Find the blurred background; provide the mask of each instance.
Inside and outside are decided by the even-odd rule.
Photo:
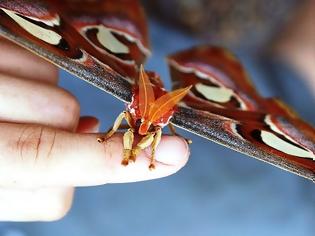
[[[170,177],[152,181],[127,184],[108,185],[77,189],[73,207],[68,215],[60,221],[51,223],[5,223],[0,230],[0,236],[68,236],[141,235],[192,235],[196,236],[201,235],[243,235],[285,235],[314,236],[315,226],[315,185],[309,181],[225,148],[201,138],[181,131],[180,133],[192,139],[190,162],[180,172]],[[146,64],[147,69],[157,71],[170,90],[170,79],[164,58],[168,54],[201,43],[213,43],[230,48],[237,54],[247,69],[259,91],[265,96],[277,96],[293,107],[306,120],[315,125],[315,0],[277,0],[269,1],[247,0],[238,1],[222,0],[218,1],[196,0],[153,0],[145,2],[149,23],[153,55]],[[92,115],[101,119],[103,131],[113,124],[115,118],[124,108],[124,104],[94,87],[61,71],[61,85],[77,96],[81,104],[82,115]]]

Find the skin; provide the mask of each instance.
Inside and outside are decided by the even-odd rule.
[[[27,51],[4,39],[0,38],[0,51],[2,56],[0,60],[0,112],[0,221],[50,221],[59,219],[67,213],[71,206],[75,186],[91,186],[109,183],[121,183],[147,180],[164,177],[175,173],[186,164],[189,154],[189,147],[183,138],[172,136],[163,136],[161,142],[156,151],[156,168],[153,172],[148,169],[150,150],[145,150],[140,153],[136,162],[131,164],[126,167],[121,165],[123,154],[122,134],[118,133],[101,144],[97,142],[99,122],[95,117],[80,117],[80,106],[75,97],[57,85],[58,79],[58,71],[56,67]]]
[[[275,55],[279,57],[285,62],[292,66],[295,70],[299,72],[302,78],[311,90],[315,98],[315,53],[315,29],[314,25],[315,5],[315,1],[309,0],[304,3],[299,9],[297,9],[296,13],[288,24],[284,29],[280,37],[274,42],[274,46],[273,51]]]

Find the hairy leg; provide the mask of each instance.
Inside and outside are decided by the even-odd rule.
[[[150,161],[149,169],[151,170],[155,169],[155,155],[156,149],[161,140],[162,135],[162,131],[161,128],[157,128],[154,138],[154,139],[151,146],[152,147],[152,151]]]
[[[134,139],[134,130],[133,128],[129,128],[124,134],[123,138],[124,154],[122,162],[122,165],[126,165],[125,166],[129,164],[129,162],[132,151]]]
[[[149,133],[141,139],[139,143],[133,148],[130,160],[135,161],[137,156],[140,152],[142,150],[143,150],[151,145],[154,140],[155,132],[151,132]]]
[[[102,143],[107,139],[111,137],[117,130],[121,129],[125,129],[131,127],[132,127],[131,122],[131,117],[129,112],[125,111],[121,113],[120,113],[118,117],[116,119],[113,126],[110,130],[105,133],[105,135],[98,138],[97,139],[98,142]],[[125,125],[121,124],[124,119],[125,119],[128,125]]]

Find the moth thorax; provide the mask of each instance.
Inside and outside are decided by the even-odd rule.
[[[142,120],[138,131],[138,133],[141,135],[146,135],[151,125],[151,122],[150,122],[146,120],[143,121]]]

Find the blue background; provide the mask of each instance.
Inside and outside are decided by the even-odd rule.
[[[152,181],[127,184],[108,185],[77,189],[73,206],[69,214],[61,221],[50,223],[9,223],[4,225],[0,235],[56,236],[71,235],[75,236],[134,235],[196,235],[240,235],[244,236],[251,235],[286,235],[313,236],[315,229],[315,185],[304,179],[225,148],[196,136],[182,132],[186,136],[193,138],[190,161],[180,172],[170,177]],[[314,124],[314,100],[305,86],[291,70],[275,61],[258,58],[253,51],[246,51],[238,49],[237,53],[253,78],[254,82],[263,95],[268,96],[276,95],[292,105],[306,119]],[[61,72],[61,85],[77,96],[81,104],[82,115],[93,115],[101,119],[103,131],[113,123],[115,118],[124,108],[124,104],[98,89],[64,72]],[[165,82],[167,88],[170,89],[169,76],[164,57],[170,53],[199,43],[200,42],[172,29],[168,29],[152,21],[150,25],[153,54],[145,68],[157,71]]]

